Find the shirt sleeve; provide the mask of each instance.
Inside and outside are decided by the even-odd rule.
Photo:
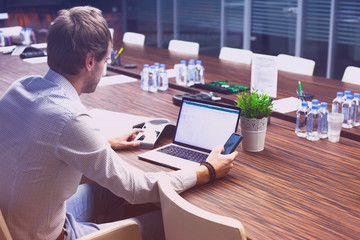
[[[88,113],[83,113],[69,118],[63,129],[56,148],[56,156],[62,161],[75,168],[88,178],[107,188],[115,194],[133,204],[159,201],[159,194],[157,184],[157,179],[163,175],[167,175],[174,188],[178,192],[182,192],[194,186],[197,179],[195,170],[182,170],[166,173],[164,172],[150,173],[142,171],[132,166],[118,156],[107,141],[103,139],[99,129],[96,125],[91,117]]]

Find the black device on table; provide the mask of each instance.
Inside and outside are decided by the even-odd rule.
[[[249,87],[240,85],[233,84],[225,81],[213,81],[215,82],[203,83],[205,84],[199,83],[197,83],[192,86],[193,87],[210,91],[215,92],[226,94],[230,94],[240,92],[249,90]]]
[[[188,98],[192,98],[202,100],[214,101],[218,101],[222,98],[218,96],[212,92],[201,92],[199,93],[187,93],[178,95],[174,95],[172,101],[173,99],[173,104],[180,106],[184,97]]]
[[[46,52],[45,51],[34,47],[28,46],[23,49],[23,50],[20,54],[20,58],[24,59],[26,58],[30,58],[46,56]]]
[[[229,138],[225,144],[224,145],[224,152],[221,153],[223,154],[229,154],[233,152],[239,144],[243,138],[243,136],[241,134],[233,133]]]

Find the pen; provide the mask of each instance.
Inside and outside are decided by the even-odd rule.
[[[305,101],[304,100],[302,93],[301,95],[298,89],[296,89],[296,92],[301,101]]]
[[[302,88],[301,83],[302,82],[298,81],[299,91],[302,96]]]
[[[114,64],[116,60],[119,56],[123,50],[123,46],[118,52],[114,59],[112,60],[111,64]]]

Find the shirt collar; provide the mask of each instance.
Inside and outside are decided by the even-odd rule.
[[[48,80],[59,86],[64,89],[65,94],[71,99],[80,101],[80,98],[77,92],[71,83],[64,77],[51,69],[50,68],[46,74],[45,73],[44,79]]]

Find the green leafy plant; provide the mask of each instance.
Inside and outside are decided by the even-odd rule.
[[[268,117],[272,112],[273,111],[273,107],[272,98],[268,95],[262,92],[260,93],[256,90],[252,92],[249,91],[243,92],[237,95],[237,100],[235,100],[236,106],[240,107],[242,109],[241,116],[248,118],[255,118],[260,119],[264,117]]]

